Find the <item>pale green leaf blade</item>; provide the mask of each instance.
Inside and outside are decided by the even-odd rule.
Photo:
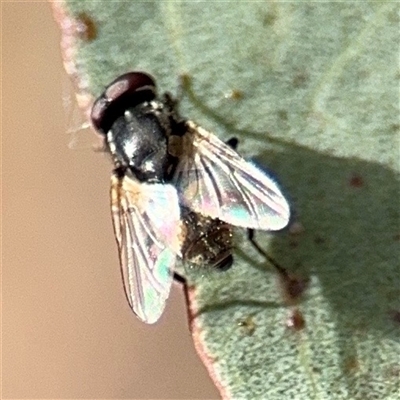
[[[145,70],[156,76],[161,90],[177,91],[179,75],[185,74],[192,78],[192,85],[187,85],[181,105],[183,114],[224,138],[239,136],[241,153],[254,157],[275,171],[293,204],[296,219],[303,228],[293,233],[286,231],[273,236],[260,233],[256,238],[270,254],[296,276],[310,277],[310,283],[296,306],[285,297],[277,275],[238,232],[236,262],[230,271],[222,273],[211,271],[186,271],[190,289],[193,333],[196,345],[216,383],[225,397],[236,399],[398,399],[400,395],[400,328],[399,105],[399,5],[391,2],[324,3],[288,2],[88,2],[66,1],[67,16],[58,9],[58,19],[65,22],[70,17],[89,17],[96,27],[93,39],[83,35],[77,42],[73,28],[67,35],[68,23],[63,25],[66,48],[76,52],[64,52],[69,69],[78,81],[83,104],[89,110],[91,96],[97,96],[109,81],[128,70]],[[294,309],[303,314],[305,327],[297,330],[287,326]]]

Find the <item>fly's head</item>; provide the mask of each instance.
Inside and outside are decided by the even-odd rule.
[[[156,95],[156,86],[154,81],[149,75],[139,72],[131,72],[123,75],[111,83],[93,105],[91,116],[93,126],[105,136],[106,144],[117,169],[128,170],[140,181],[157,182],[165,181],[170,169],[171,160],[168,151],[168,138],[171,134],[171,122],[174,118],[174,112],[170,103],[157,100]]]

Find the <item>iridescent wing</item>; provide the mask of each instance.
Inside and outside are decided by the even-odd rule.
[[[169,294],[176,257],[180,250],[180,211],[176,189],[170,185],[141,183],[127,176],[120,178],[114,175],[111,181],[111,206],[115,235],[117,240],[120,260],[120,264],[126,296],[133,311],[142,321],[150,324],[156,322],[160,317],[164,309],[166,300]]]
[[[174,177],[174,183],[177,189],[182,203],[194,211],[229,223],[236,226],[265,230],[278,230],[283,228],[289,223],[290,211],[289,204],[281,192],[276,182],[254,165],[241,157],[235,151],[212,134],[188,120],[187,125],[188,131],[183,140],[184,154],[179,163]]]

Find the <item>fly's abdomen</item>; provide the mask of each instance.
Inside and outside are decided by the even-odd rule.
[[[185,236],[181,250],[182,258],[185,263],[199,265],[205,267],[209,267],[221,270],[227,269],[231,266],[233,261],[232,254],[233,245],[232,240],[233,236],[232,231],[232,227],[228,224],[217,219],[213,219],[194,212],[184,208],[182,211],[182,221],[185,229]]]

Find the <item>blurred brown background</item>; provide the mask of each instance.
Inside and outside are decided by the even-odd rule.
[[[45,2],[8,2],[2,4],[2,112],[3,214],[3,293],[2,384],[3,398],[51,398],[210,399],[219,397],[205,369],[195,353],[187,325],[183,294],[180,286],[174,286],[165,314],[156,326],[146,326],[134,318],[124,297],[110,215],[108,194],[111,165],[105,156],[79,144],[72,150],[68,147],[71,137],[66,134],[65,113],[62,103],[63,70],[59,47],[59,30],[52,18],[50,6]],[[88,131],[77,134],[91,135]],[[91,139],[84,143],[96,142]]]

